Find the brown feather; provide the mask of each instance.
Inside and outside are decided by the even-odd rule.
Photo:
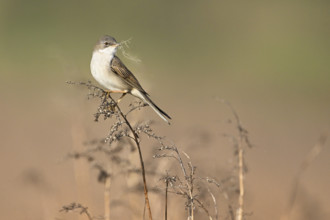
[[[126,83],[132,87],[132,89],[135,88],[144,93],[147,94],[142,87],[136,78],[133,74],[123,63],[117,56],[114,56],[110,64],[110,66],[111,70],[121,78],[125,80]]]

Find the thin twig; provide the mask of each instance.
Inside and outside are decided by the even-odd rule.
[[[64,205],[60,211],[61,212],[68,212],[73,211],[77,209],[81,211],[78,212],[82,215],[83,214],[85,214],[89,220],[93,220],[93,218],[91,214],[89,213],[88,209],[89,208],[84,206],[79,203],[72,202],[70,205],[65,206]]]
[[[122,41],[121,40],[119,49],[123,52],[122,53],[124,56],[125,57],[130,60],[136,63],[138,63],[142,61],[138,58],[133,56],[126,52],[125,47],[128,48],[129,48],[129,44],[132,39],[132,38],[127,39],[129,40]]]
[[[283,219],[290,219],[291,213],[295,204],[297,197],[299,187],[302,175],[311,165],[315,159],[319,156],[325,145],[327,139],[327,135],[326,134],[322,134],[319,138],[316,144],[314,145],[306,156],[300,167],[296,176],[294,180],[291,195],[289,201],[288,208],[287,206],[286,211],[282,218]]]
[[[110,132],[108,136],[105,140],[110,144],[115,141],[122,137],[127,137],[133,139],[138,149],[139,153],[139,157],[141,165],[141,172],[143,180],[145,200],[145,207],[147,208],[149,216],[149,220],[152,220],[152,216],[148,193],[144,163],[138,134],[133,128],[129,121],[128,122],[127,115],[132,111],[130,111],[125,115],[115,100],[111,97],[109,93],[102,89],[94,85],[90,82],[81,82],[77,83],[73,82],[66,82],[69,84],[75,84],[82,85],[86,86],[89,90],[88,98],[93,97],[91,98],[97,97],[101,99],[101,104],[98,108],[98,112],[95,115],[95,120],[97,121],[100,115],[104,115],[104,119],[110,118],[114,115],[117,119],[117,122],[112,126]],[[126,124],[129,130],[133,135],[133,137],[128,134],[128,130],[122,130],[118,131],[118,128],[124,124]],[[141,104],[136,107],[133,107],[133,110],[145,106]],[[117,108],[118,112],[115,111],[115,108]],[[119,118],[122,117],[123,121]],[[109,97],[110,101],[107,100]]]
[[[244,170],[243,166],[244,162],[243,151],[241,140],[239,145],[238,164],[238,169],[239,187],[239,199],[238,203],[239,207],[238,206],[236,218],[238,220],[242,220],[243,218],[244,197]]]
[[[167,177],[165,180],[166,185],[165,196],[165,220],[167,220],[167,213],[168,199],[168,189],[169,181]]]
[[[212,178],[207,177],[205,178],[199,178],[202,180],[206,181],[211,184],[213,184],[218,188],[219,188],[222,193],[222,194],[224,198],[227,202],[228,211],[230,216],[230,219],[233,220],[235,219],[232,206],[231,205],[228,200],[229,200],[229,197],[223,185],[223,183],[228,181],[233,177],[228,177],[224,179],[220,182],[219,182]],[[208,187],[208,191],[211,196],[214,203],[215,212],[215,216],[217,220],[218,218],[218,213],[216,199],[215,197],[209,188]]]
[[[209,212],[203,204],[202,202],[195,198],[195,200],[205,212],[207,215],[209,219],[210,220],[212,220],[212,218],[210,214],[209,213]]]
[[[110,220],[110,194],[111,180],[111,176],[109,175],[108,174],[105,180],[104,187],[105,185],[104,194],[104,201],[105,215],[104,219],[106,220]]]
[[[215,220],[218,220],[218,212],[216,198],[215,197],[209,188],[208,187],[208,192],[212,198],[212,200],[214,204],[215,216]]]
[[[148,191],[146,179],[144,163],[142,155],[142,153],[138,136],[134,130],[124,114],[121,110],[119,106],[115,101],[109,94],[110,99],[114,102],[121,116],[124,120],[127,126],[128,126],[134,137],[134,141],[138,149],[139,153],[139,157],[141,166],[141,170],[143,181],[144,187],[145,203],[148,210],[149,218],[149,220],[152,220],[152,214],[149,199],[148,195]]]
[[[242,125],[239,117],[237,113],[230,103],[226,100],[218,100],[225,104],[230,110],[232,113],[235,119],[238,132],[238,136],[239,138],[237,142],[237,146],[238,156],[237,160],[238,166],[238,171],[237,175],[238,175],[239,188],[238,207],[236,211],[236,220],[241,220],[243,219],[244,211],[244,197],[245,193],[244,182],[244,144],[251,148],[252,146],[248,136],[248,132]]]

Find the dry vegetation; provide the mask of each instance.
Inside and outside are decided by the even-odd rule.
[[[229,139],[232,144],[234,165],[229,175],[211,173],[203,177],[198,171],[198,164],[194,163],[190,157],[189,152],[185,152],[168,139],[157,134],[152,127],[153,123],[149,121],[133,123],[129,120],[130,116],[148,105],[140,102],[134,102],[130,104],[128,110],[124,112],[109,93],[98,87],[91,84],[82,82],[78,83],[68,82],[68,83],[87,87],[89,91],[88,98],[98,98],[100,103],[95,114],[95,121],[102,119],[110,121],[108,135],[101,140],[95,139],[87,143],[84,151],[70,153],[68,157],[77,160],[85,160],[98,172],[97,181],[104,185],[104,212],[101,217],[92,216],[92,211],[78,201],[62,207],[61,212],[75,211],[89,219],[101,219],[110,220],[112,211],[115,207],[120,206],[121,212],[130,209],[134,210],[137,219],[153,219],[153,214],[166,220],[171,212],[180,212],[171,215],[179,219],[222,219],[239,220],[246,219],[254,213],[245,210],[245,176],[247,172],[245,157],[246,150],[252,147],[247,131],[243,126],[237,113],[230,103],[224,100],[215,100],[227,106],[233,117],[232,123],[237,133],[231,134],[223,133],[224,137]],[[304,161],[297,175],[288,204],[287,212],[283,214],[283,219],[289,219],[294,206],[301,175],[310,165],[320,153],[326,141],[327,136],[323,135]],[[126,190],[121,188],[113,189],[115,180],[122,176],[133,174],[140,174],[140,179],[129,186],[130,191],[126,194],[127,198],[122,198],[123,202],[112,198],[111,191]],[[145,168],[141,149],[143,136],[155,141],[155,147],[153,158],[158,160],[158,166],[151,169]],[[128,200],[137,199],[127,194],[144,193],[144,203],[134,206]],[[132,163],[127,155],[137,156],[136,151],[137,150],[140,163],[139,169]],[[172,200],[177,204],[181,204],[182,209],[171,210],[169,204]],[[149,187],[158,200],[149,199]],[[156,185],[150,185],[151,181],[147,181],[147,177],[158,180]],[[163,205],[161,209],[159,204]]]

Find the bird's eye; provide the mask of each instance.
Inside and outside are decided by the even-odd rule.
[[[104,46],[109,46],[111,44],[108,42],[103,43],[106,45]]]

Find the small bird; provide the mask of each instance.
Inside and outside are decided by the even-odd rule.
[[[94,49],[90,65],[91,72],[96,81],[104,87],[111,93],[122,93],[122,96],[118,99],[117,103],[128,93],[140,99],[144,102],[148,104],[159,116],[169,124],[170,124],[168,119],[172,118],[162,110],[149,98],[149,94],[144,90],[136,78],[133,74],[123,63],[115,54],[117,49],[120,45],[112,36],[106,35],[101,37],[95,46]]]

